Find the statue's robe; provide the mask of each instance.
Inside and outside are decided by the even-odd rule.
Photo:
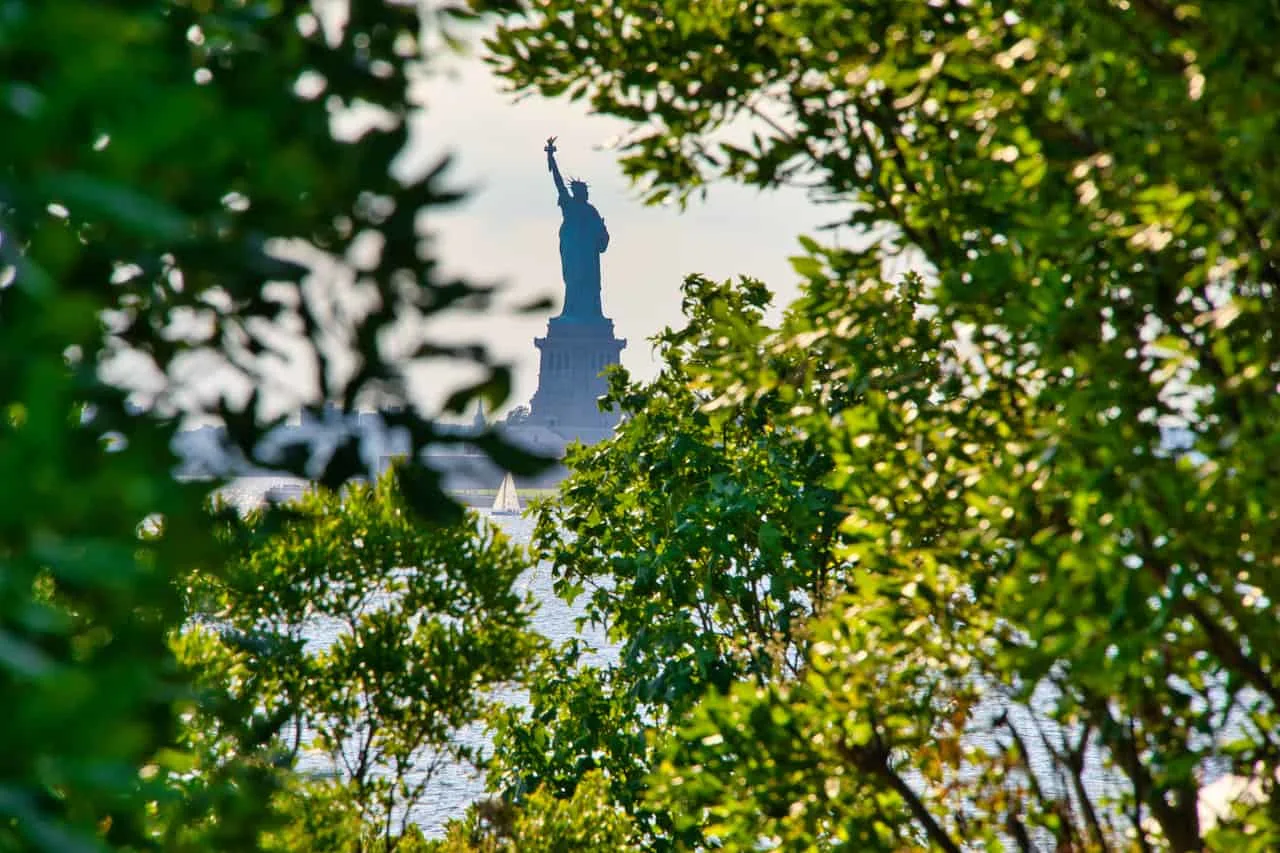
[[[609,236],[602,217],[590,203],[562,194],[558,201],[563,217],[559,232],[559,241],[563,280],[566,288],[562,317],[583,320],[603,319],[601,303],[601,265],[600,256],[608,246]]]

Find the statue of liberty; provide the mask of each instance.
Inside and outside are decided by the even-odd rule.
[[[558,203],[563,217],[559,232],[559,244],[563,279],[565,284],[565,299],[560,317],[567,320],[588,321],[603,319],[601,304],[601,265],[600,256],[608,247],[609,235],[603,219],[594,207],[588,203],[588,185],[580,180],[571,180],[568,190],[555,160],[555,137],[550,137],[544,149],[547,154],[547,160],[558,194]]]

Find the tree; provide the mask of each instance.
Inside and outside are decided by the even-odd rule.
[[[170,445],[180,414],[216,413],[227,423],[229,440],[245,457],[288,404],[389,404],[405,397],[405,364],[436,356],[463,356],[489,367],[485,381],[453,402],[481,393],[500,403],[507,376],[478,351],[418,343],[398,349],[386,329],[484,299],[487,289],[441,278],[426,252],[418,216],[458,198],[445,184],[443,162],[424,175],[390,175],[389,166],[407,141],[408,74],[420,61],[421,13],[397,3],[352,3],[344,19],[318,20],[308,2],[15,1],[0,14],[0,480],[0,700],[7,711],[0,747],[0,848],[52,850],[155,849],[166,836],[152,818],[187,772],[177,714],[190,706],[196,675],[179,666],[168,640],[186,618],[182,591],[190,572],[220,561],[203,505],[207,485],[174,483]],[[161,810],[178,824],[212,820],[231,849],[252,835],[277,780],[265,767],[224,786],[225,796]],[[275,462],[335,485],[364,467],[349,440],[331,458],[311,460],[304,452]],[[459,515],[429,470],[404,468],[406,489],[420,515]],[[430,420],[405,407],[395,422],[409,429],[417,447],[437,436]],[[336,138],[331,125],[358,108],[375,120],[362,133]],[[278,366],[297,358],[296,399],[280,400]],[[203,396],[190,377],[222,372],[227,394]],[[490,435],[477,440],[507,464],[521,463]],[[263,742],[263,732],[239,731],[240,748],[250,753]],[[327,273],[359,266],[355,285]]]
[[[556,660],[533,688],[527,717],[512,711],[498,731],[495,783],[521,792],[545,783],[569,793],[585,768],[608,767],[617,800],[638,811],[640,822],[668,823],[662,811],[652,812],[642,802],[646,773],[654,768],[650,742],[679,723],[700,698],[744,678],[760,685],[797,678],[804,664],[809,619],[852,582],[839,552],[841,515],[834,491],[822,484],[833,471],[832,455],[819,434],[784,427],[790,411],[818,407],[837,412],[862,392],[830,391],[821,381],[826,349],[774,351],[744,376],[740,354],[757,351],[776,332],[762,322],[769,293],[755,280],[718,284],[693,275],[685,283],[686,326],[655,338],[664,367],[653,382],[635,383],[618,371],[608,402],[630,413],[611,442],[576,451],[568,460],[573,472],[562,488],[560,500],[542,507],[534,543],[553,569],[557,591],[570,602],[587,593],[584,619],[602,627],[621,647],[617,666],[580,673],[578,654]],[[851,388],[894,386],[908,378],[903,364],[878,356],[903,336],[918,335],[912,367],[916,400],[927,400],[938,366],[928,347],[931,324],[910,314],[912,280],[905,294],[867,294],[880,320],[856,331],[866,357]],[[789,380],[752,399],[729,401],[726,388],[767,375],[785,375]],[[835,310],[847,297],[835,288],[814,298],[815,310]],[[701,383],[706,371],[724,363],[729,386]]]
[[[610,800],[607,780],[600,771],[590,771],[584,775],[570,798],[558,799],[546,790],[535,791],[523,806],[517,808],[500,800],[484,801],[470,808],[466,821],[452,822],[444,839],[427,845],[426,849],[432,853],[499,853],[503,851],[519,851],[523,853],[556,853],[567,850],[589,853],[622,853],[636,849],[633,840],[634,831],[628,819]]]
[[[425,799],[441,767],[450,762],[479,760],[477,749],[461,738],[462,730],[478,725],[494,702],[493,691],[520,677],[541,641],[527,629],[531,602],[512,590],[517,576],[529,567],[521,551],[492,526],[471,515],[465,524],[421,527],[389,473],[374,486],[354,485],[342,495],[314,491],[287,508],[227,521],[237,554],[210,597],[217,605],[207,615],[217,627],[194,628],[198,635],[213,631],[220,649],[201,656],[221,674],[214,680],[244,707],[288,717],[274,745],[289,765],[321,763],[320,776],[332,780],[302,789],[301,817],[318,808],[345,813],[358,834],[334,841],[340,849],[393,851],[412,828],[413,810]]]
[[[747,4],[619,3],[593,10],[553,3],[475,3],[515,13],[490,42],[497,68],[519,89],[589,98],[594,110],[638,123],[623,145],[623,168],[651,184],[650,198],[684,197],[722,176],[765,187],[800,182],[844,209],[841,223],[876,240],[859,252],[809,252],[797,265],[809,292],[790,326],[690,377],[731,410],[798,384],[768,364],[830,346],[806,377],[846,406],[801,408],[772,415],[773,430],[815,436],[832,456],[828,485],[843,513],[838,556],[852,584],[813,629],[802,678],[781,685],[740,682],[693,713],[684,739],[670,742],[653,804],[725,844],[956,849],[972,838],[1024,849],[1266,849],[1276,842],[1272,807],[1241,802],[1212,829],[1198,815],[1199,791],[1220,772],[1255,780],[1267,804],[1276,783],[1277,622],[1275,420],[1277,413],[1277,173],[1267,131],[1280,119],[1280,90],[1271,74],[1276,10],[1267,4],[844,3],[824,0]],[[960,379],[922,399],[912,382],[850,394],[867,361],[855,330],[877,319],[866,303],[823,312],[814,297],[844,288],[875,294],[898,286],[885,262],[906,256],[936,279],[919,301],[935,317],[947,373]],[[908,369],[908,343],[889,363]],[[665,554],[666,537],[644,547]]]

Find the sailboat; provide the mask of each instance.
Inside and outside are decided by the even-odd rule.
[[[521,515],[522,509],[512,474],[507,472],[499,488],[490,512],[495,515]]]

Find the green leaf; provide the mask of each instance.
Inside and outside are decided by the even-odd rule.
[[[157,199],[122,185],[112,183],[85,173],[62,173],[45,178],[42,187],[44,193],[53,201],[62,203],[69,209],[73,218],[91,221],[104,221],[117,224],[141,236],[156,240],[170,241],[181,240],[192,236],[191,224],[179,211]]]

